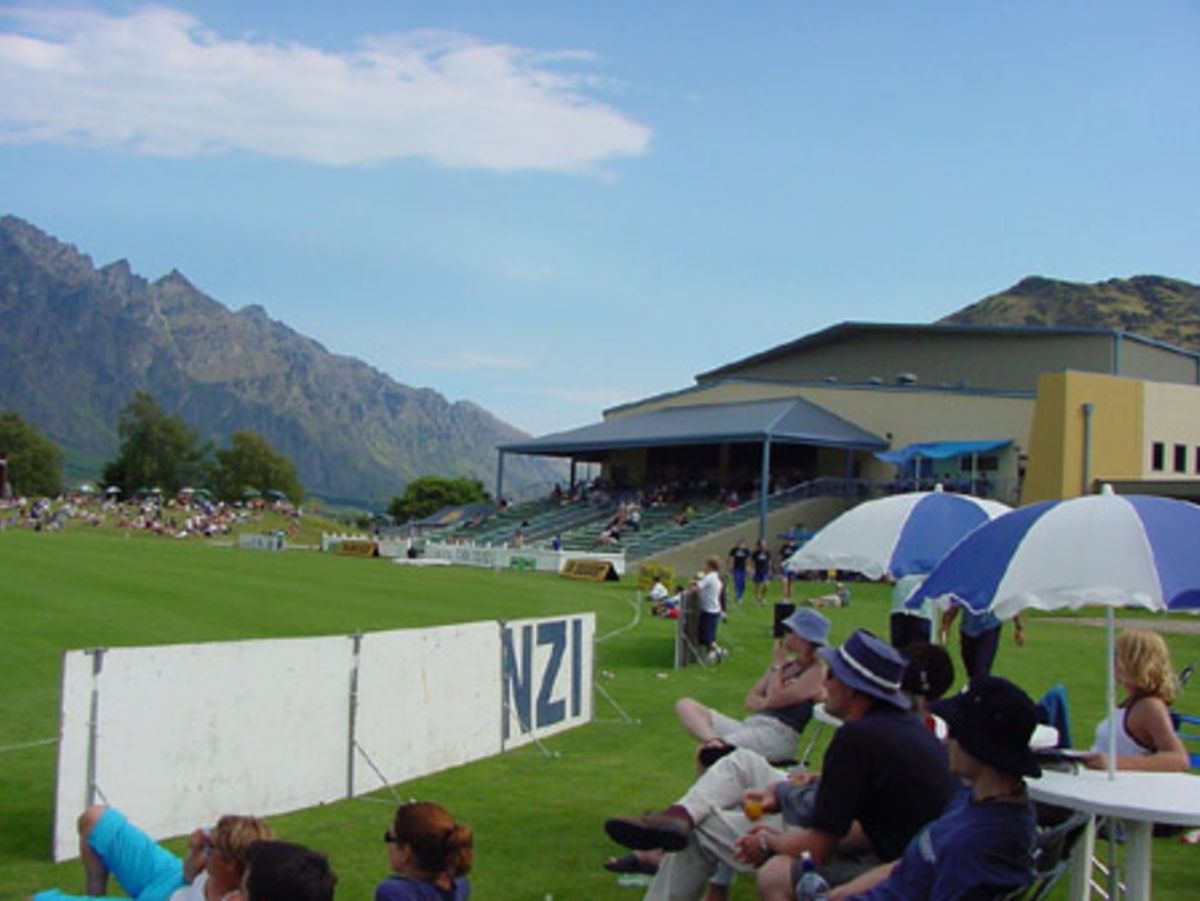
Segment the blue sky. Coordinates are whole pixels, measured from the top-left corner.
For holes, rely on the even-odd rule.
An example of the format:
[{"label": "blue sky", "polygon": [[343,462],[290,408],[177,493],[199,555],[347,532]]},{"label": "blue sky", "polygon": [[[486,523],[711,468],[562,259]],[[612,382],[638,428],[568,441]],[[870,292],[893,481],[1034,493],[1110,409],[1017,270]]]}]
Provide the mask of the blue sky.
[{"label": "blue sky", "polygon": [[403,382],[471,401],[538,435],[595,421],[606,406],[685,386],[701,371],[842,320],[931,321],[1033,274],[1082,282],[1155,273],[1200,283],[1200,4],[1193,2],[616,2],[223,2],[7,4],[0,0],[0,211],[24,218],[105,263],[122,257],[151,280],[177,267],[207,294],[235,309],[252,303],[335,352],[355,356]]}]

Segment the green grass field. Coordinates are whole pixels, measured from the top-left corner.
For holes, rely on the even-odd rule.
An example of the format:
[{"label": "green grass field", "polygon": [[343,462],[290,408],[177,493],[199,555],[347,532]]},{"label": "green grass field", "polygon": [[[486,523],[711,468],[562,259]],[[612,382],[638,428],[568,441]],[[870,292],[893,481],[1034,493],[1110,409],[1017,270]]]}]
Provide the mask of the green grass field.
[{"label": "green grass field", "polygon": [[[0,899],[21,898],[50,885],[77,892],[82,882],[78,863],[48,863],[57,749],[41,741],[56,736],[61,655],[66,649],[337,633],[591,611],[597,614],[597,671],[603,687],[637,723],[626,724],[601,693],[596,693],[596,722],[549,740],[552,757],[532,746],[349,801],[271,818],[281,836],[327,851],[339,873],[339,899],[367,899],[387,868],[381,835],[389,821],[393,797],[440,800],[476,830],[475,898],[494,899],[641,897],[599,866],[613,849],[600,828],[605,816],[664,806],[691,782],[694,746],[676,723],[671,702],[688,694],[729,712],[737,712],[746,691],[768,660],[770,609],[734,610],[719,639],[734,652],[720,668],[671,670],[672,623],[637,615],[633,582],[591,584],[532,574],[444,568],[419,569],[304,552],[269,554],[193,542],[79,531],[50,534],[0,532],[0,613],[4,637],[0,680]],[[1037,695],[1059,680],[1069,689],[1076,744],[1087,743],[1102,712],[1105,679],[1103,629],[1032,619],[1025,648],[1003,645],[996,670]],[[1160,838],[1155,845],[1155,898],[1192,899],[1200,848]],[[856,586],[853,605],[830,613],[837,639],[859,625],[886,632],[887,593],[880,586]],[[1200,658],[1200,635],[1167,635],[1178,665]],[[1194,686],[1183,700],[1183,709],[1200,710],[1200,688]],[[732,897],[755,898],[750,880],[741,879]],[[798,595],[824,593],[825,585],[800,586]]]}]

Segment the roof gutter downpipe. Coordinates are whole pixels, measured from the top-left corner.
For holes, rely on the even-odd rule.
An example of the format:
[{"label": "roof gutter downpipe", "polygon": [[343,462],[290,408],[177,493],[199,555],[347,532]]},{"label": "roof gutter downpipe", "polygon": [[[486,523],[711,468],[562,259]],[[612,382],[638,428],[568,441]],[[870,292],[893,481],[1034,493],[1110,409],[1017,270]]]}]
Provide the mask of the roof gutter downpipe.
[{"label": "roof gutter downpipe", "polygon": [[1083,415],[1083,465],[1081,493],[1086,495],[1091,493],[1092,439],[1092,419],[1094,411],[1094,406],[1091,402],[1080,405]]}]

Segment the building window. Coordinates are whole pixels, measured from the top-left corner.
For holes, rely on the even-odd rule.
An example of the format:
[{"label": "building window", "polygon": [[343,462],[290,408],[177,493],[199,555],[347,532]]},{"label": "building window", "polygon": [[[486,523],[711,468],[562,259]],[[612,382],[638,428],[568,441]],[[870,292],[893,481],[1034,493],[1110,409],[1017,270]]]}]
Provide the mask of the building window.
[{"label": "building window", "polygon": [[999,457],[995,455],[980,455],[976,458],[974,468],[972,464],[972,459],[970,455],[963,455],[961,458],[960,467],[962,472],[971,472],[973,468],[976,472],[997,472],[999,469]]},{"label": "building window", "polygon": [[1165,445],[1161,442],[1153,442],[1152,449],[1151,470],[1162,472],[1165,467]]},{"label": "building window", "polygon": [[1186,473],[1187,469],[1187,446],[1183,444],[1176,444],[1174,447],[1174,471],[1177,473]]},{"label": "building window", "polygon": [[1200,475],[1200,446],[1195,447],[1195,473]]}]

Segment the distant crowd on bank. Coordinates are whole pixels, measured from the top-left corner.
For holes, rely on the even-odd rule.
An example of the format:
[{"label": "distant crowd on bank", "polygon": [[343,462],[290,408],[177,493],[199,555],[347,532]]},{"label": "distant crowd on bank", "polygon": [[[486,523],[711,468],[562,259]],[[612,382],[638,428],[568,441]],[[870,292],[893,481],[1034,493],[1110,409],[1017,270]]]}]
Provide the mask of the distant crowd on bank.
[{"label": "distant crowd on bank", "polygon": [[38,532],[56,532],[72,525],[95,528],[109,526],[123,531],[145,533],[175,538],[214,538],[229,535],[235,527],[245,525],[264,511],[273,511],[290,517],[289,534],[299,532],[302,511],[285,500],[265,500],[258,498],[231,504],[187,491],[171,498],[158,493],[147,493],[128,500],[121,500],[112,494],[74,492],[54,497],[0,499],[0,530],[23,529]]}]

